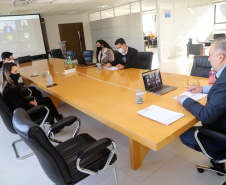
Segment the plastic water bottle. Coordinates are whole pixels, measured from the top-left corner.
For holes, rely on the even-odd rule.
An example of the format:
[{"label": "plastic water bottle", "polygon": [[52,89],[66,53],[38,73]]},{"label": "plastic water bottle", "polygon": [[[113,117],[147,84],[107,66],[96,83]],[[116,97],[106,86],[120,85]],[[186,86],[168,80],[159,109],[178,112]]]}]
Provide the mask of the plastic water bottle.
[{"label": "plastic water bottle", "polygon": [[69,55],[68,60],[69,67],[71,70],[72,66],[72,62],[70,57]]},{"label": "plastic water bottle", "polygon": [[47,81],[48,85],[52,85],[53,83],[52,76],[48,70],[47,79]]},{"label": "plastic water bottle", "polygon": [[211,70],[209,73],[209,77],[208,82],[209,84],[213,84],[214,83],[216,79],[215,78],[215,72],[212,67]]},{"label": "plastic water bottle", "polygon": [[48,57],[48,59],[51,60],[52,58],[51,59],[51,54],[49,52]]}]

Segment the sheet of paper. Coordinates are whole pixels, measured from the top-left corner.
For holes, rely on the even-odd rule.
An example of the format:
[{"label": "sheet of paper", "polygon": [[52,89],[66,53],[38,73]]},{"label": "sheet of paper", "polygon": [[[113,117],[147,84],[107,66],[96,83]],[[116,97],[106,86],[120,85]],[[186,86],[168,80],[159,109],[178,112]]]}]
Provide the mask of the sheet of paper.
[{"label": "sheet of paper", "polygon": [[136,112],[139,114],[150,119],[154,120],[163,124],[168,125],[183,117],[185,115],[181,113],[179,113],[162,108],[155,105],[153,105],[145,109]]},{"label": "sheet of paper", "polygon": [[[179,95],[185,95],[195,100],[196,101],[198,101],[203,98],[207,96],[207,94],[199,93],[194,93],[196,94],[189,92],[185,91],[187,92],[185,92]],[[176,97],[173,98],[176,100]]]},{"label": "sheet of paper", "polygon": [[116,67],[111,67],[109,68],[105,68],[105,69],[114,71],[119,69]]}]

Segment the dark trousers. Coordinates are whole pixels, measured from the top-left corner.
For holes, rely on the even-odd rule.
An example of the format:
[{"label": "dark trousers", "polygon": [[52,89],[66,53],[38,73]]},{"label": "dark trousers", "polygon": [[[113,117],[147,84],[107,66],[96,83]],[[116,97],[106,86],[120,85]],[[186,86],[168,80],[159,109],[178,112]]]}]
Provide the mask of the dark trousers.
[{"label": "dark trousers", "polygon": [[50,116],[51,116],[57,119],[62,116],[58,113],[58,112],[55,106],[49,97],[42,97],[44,98],[40,98],[36,99],[37,103],[39,104],[37,105],[44,105],[48,107],[50,111]]}]

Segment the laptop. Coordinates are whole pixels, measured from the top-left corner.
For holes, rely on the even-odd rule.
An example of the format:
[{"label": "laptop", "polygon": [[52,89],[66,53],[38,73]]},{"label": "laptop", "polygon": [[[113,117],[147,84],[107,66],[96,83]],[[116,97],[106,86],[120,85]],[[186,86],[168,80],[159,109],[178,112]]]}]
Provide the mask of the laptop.
[{"label": "laptop", "polygon": [[176,87],[165,85],[162,84],[162,80],[160,70],[158,69],[154,69],[156,70],[153,70],[142,73],[145,89],[148,93],[149,92],[160,95],[164,94],[173,90],[177,88]]},{"label": "laptop", "polygon": [[77,54],[75,55],[79,65],[86,66],[91,66],[92,64],[92,66],[96,64],[94,63],[90,63],[85,61],[84,56],[81,54]]}]

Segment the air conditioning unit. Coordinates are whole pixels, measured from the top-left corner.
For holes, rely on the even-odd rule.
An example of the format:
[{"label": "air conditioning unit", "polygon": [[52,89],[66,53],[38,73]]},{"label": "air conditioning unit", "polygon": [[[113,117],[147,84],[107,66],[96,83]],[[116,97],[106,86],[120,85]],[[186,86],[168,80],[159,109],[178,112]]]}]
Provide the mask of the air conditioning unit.
[{"label": "air conditioning unit", "polygon": [[30,5],[28,4],[30,3],[26,0],[15,0],[13,4],[14,4],[15,7],[26,6]]}]

